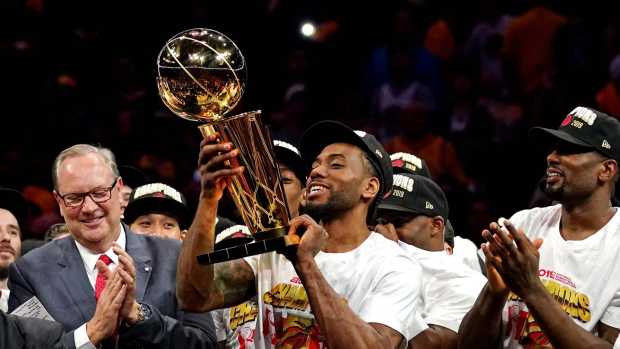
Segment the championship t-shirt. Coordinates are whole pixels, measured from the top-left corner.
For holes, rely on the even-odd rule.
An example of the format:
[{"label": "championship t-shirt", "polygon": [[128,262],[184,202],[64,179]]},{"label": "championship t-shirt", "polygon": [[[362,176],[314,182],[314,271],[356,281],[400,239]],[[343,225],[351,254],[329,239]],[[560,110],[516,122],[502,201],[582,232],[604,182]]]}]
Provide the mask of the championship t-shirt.
[{"label": "championship t-shirt", "polygon": [[229,349],[251,349],[255,348],[254,344],[256,325],[256,321],[258,314],[258,306],[256,297],[246,302],[230,308],[220,309],[211,312],[213,318],[217,341],[225,343],[225,347]]},{"label": "championship t-shirt", "polygon": [[463,264],[461,259],[452,255],[448,255],[445,251],[429,251],[421,249],[403,242],[399,242],[399,246],[415,257],[422,267],[422,290],[419,300],[419,311],[425,323],[437,325],[447,328],[457,333],[462,319],[473,306],[480,292],[488,280],[480,273]]},{"label": "championship t-shirt", "polygon": [[[561,205],[547,207],[530,209],[518,212],[509,220],[518,228],[523,229],[530,240],[541,238],[545,240],[540,249],[539,277],[546,288],[576,324],[588,331],[593,331],[599,320],[611,327],[620,328],[620,215],[617,208],[613,217],[606,225],[594,234],[583,240],[577,241],[566,241],[560,234]],[[552,348],[551,343],[519,297],[511,293],[503,313],[505,327],[504,348]]]},{"label": "championship t-shirt", "polygon": [[[366,240],[354,250],[343,253],[329,253],[319,252],[315,257],[315,261],[330,286],[341,296],[343,301],[365,322],[383,324],[402,334],[408,341],[427,327],[416,311],[421,284],[421,266],[395,243],[376,233],[372,232]],[[284,256],[274,253],[270,253],[246,258],[256,276],[258,303],[258,314],[254,342],[255,348],[319,349],[325,347],[324,339],[311,311],[308,296],[293,266]]]}]

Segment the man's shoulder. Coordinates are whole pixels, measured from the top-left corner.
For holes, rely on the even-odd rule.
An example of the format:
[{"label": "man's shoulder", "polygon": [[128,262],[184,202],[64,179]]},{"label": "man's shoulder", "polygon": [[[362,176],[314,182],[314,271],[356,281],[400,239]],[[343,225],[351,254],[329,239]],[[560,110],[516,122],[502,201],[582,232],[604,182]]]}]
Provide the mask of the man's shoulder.
[{"label": "man's shoulder", "polygon": [[556,205],[549,206],[543,207],[536,207],[519,211],[515,213],[511,218],[510,216],[510,221],[518,228],[523,228],[527,225],[532,224],[544,224],[551,223],[554,221],[559,220],[561,214],[562,208],[561,203]]},{"label": "man's shoulder", "polygon": [[408,253],[395,242],[386,238],[380,234],[373,232],[372,231],[365,246],[367,252],[369,255],[368,263],[374,263],[383,270],[387,272],[392,271],[403,271],[421,273],[422,268],[419,262],[409,253]]},{"label": "man's shoulder", "polygon": [[[18,267],[27,267],[34,264],[39,268],[45,267],[50,262],[55,261],[62,257],[66,249],[70,247],[74,240],[69,237],[51,241],[31,251],[27,254],[17,259],[15,263]],[[47,263],[41,264],[42,260]]]}]

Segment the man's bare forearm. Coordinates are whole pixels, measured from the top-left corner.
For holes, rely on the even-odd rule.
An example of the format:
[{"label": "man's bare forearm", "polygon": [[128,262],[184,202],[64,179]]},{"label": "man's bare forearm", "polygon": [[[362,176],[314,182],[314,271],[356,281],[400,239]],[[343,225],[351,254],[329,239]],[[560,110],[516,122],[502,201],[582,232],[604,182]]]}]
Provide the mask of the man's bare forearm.
[{"label": "man's bare forearm", "polygon": [[481,292],[472,308],[466,315],[461,323],[459,330],[459,343],[458,347],[461,349],[496,349],[500,339],[501,331],[502,311],[507,299],[507,295],[500,294],[492,292],[487,284]]},{"label": "man's bare forearm", "polygon": [[525,302],[533,316],[555,348],[575,349],[582,348],[612,348],[613,343],[609,343],[580,327],[573,321],[553,298],[551,294],[540,284],[535,291],[526,297]]},{"label": "man's bare forearm", "polygon": [[242,259],[210,265],[198,265],[197,256],[214,250],[217,201],[211,201],[204,199],[199,202],[196,216],[191,226],[187,237],[184,242],[179,259],[177,271],[177,293],[181,309],[196,312],[203,312],[239,304],[253,297],[256,292],[253,272],[249,265]]},{"label": "man's bare forearm", "polygon": [[322,336],[326,338],[327,346],[332,349],[345,348],[396,348],[400,341],[396,339],[396,344],[392,345],[394,339],[381,333],[371,325],[359,318],[349,307],[346,300],[336,293],[324,278],[313,257],[299,258],[295,264],[295,268],[301,279],[308,296],[313,313],[319,325]]},{"label": "man's bare forearm", "polygon": [[183,243],[177,266],[177,296],[181,309],[197,312],[208,310],[211,287],[214,283],[214,265],[202,266],[197,263],[197,256],[214,250],[216,213],[217,213],[218,201],[214,200],[201,199],[196,210],[196,215],[190,227],[186,238]]}]

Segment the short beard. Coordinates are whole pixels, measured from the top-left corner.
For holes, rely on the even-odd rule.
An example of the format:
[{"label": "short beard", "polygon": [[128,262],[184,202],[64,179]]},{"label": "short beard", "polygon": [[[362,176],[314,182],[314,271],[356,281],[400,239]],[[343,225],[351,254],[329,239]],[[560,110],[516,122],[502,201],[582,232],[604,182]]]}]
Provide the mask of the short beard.
[{"label": "short beard", "polygon": [[544,191],[547,196],[554,201],[561,201],[564,197],[564,188],[562,187],[556,188],[558,189],[547,186],[544,186]]},{"label": "short beard", "polygon": [[328,202],[324,204],[316,204],[308,202],[300,207],[300,214],[306,214],[313,218],[316,222],[328,222],[340,216],[345,212],[351,209],[355,204],[352,199],[342,192],[337,192],[332,194]]},{"label": "short beard", "polygon": [[0,267],[0,280],[4,280],[8,278],[9,274],[9,267],[7,266],[5,267]]}]

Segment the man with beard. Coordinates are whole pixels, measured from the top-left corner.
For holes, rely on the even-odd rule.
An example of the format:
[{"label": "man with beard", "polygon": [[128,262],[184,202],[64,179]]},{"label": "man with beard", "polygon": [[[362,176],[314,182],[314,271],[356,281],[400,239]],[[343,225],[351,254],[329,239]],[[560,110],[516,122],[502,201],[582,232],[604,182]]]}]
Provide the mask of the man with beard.
[{"label": "man with beard", "polygon": [[530,134],[552,142],[553,146],[547,158],[545,191],[558,205],[521,211],[513,215],[509,221],[500,219],[481,234],[487,241],[482,248],[485,255],[489,282],[459,328],[461,348],[496,348],[501,340],[504,348],[610,348],[618,336],[620,324],[620,215],[617,208],[612,206],[611,199],[619,176],[618,165],[620,158],[620,121],[593,109],[578,107],[569,113],[557,130],[534,127]]},{"label": "man with beard", "polygon": [[320,226],[307,214],[290,220],[289,238],[297,238],[303,232],[296,249],[285,256],[274,253],[204,267],[197,265],[196,256],[213,250],[213,228],[218,202],[231,176],[242,174],[243,167],[227,168],[224,164],[239,154],[230,143],[216,144],[213,136],[203,142],[199,159],[202,189],[198,211],[179,260],[177,289],[181,306],[192,311],[205,311],[238,304],[256,295],[260,301],[254,347],[261,348],[397,348],[427,327],[415,311],[420,285],[420,266],[393,242],[367,229],[378,201],[392,190],[392,174],[389,156],[373,136],[333,121],[322,121],[307,130],[301,142],[301,155],[311,168],[306,187],[305,211],[321,222]]},{"label": "man with beard", "polygon": [[14,190],[5,188],[0,188],[0,310],[5,312],[8,311],[8,301],[10,292],[7,286],[9,269],[9,265],[13,263],[21,254],[21,231],[19,223],[24,221],[27,210],[27,205],[24,199],[20,193]]}]

